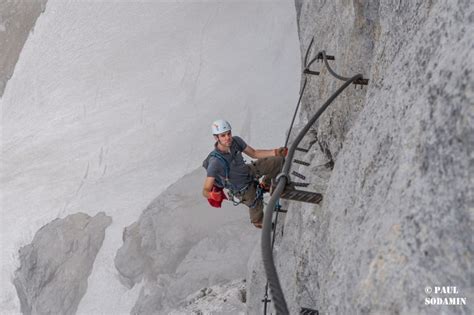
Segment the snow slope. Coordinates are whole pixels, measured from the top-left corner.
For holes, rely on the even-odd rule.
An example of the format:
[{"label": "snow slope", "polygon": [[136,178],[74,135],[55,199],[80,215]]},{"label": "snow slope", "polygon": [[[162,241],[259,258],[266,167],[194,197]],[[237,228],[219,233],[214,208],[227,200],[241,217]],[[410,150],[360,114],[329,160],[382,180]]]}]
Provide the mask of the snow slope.
[{"label": "snow slope", "polygon": [[[290,115],[297,99],[300,63],[293,1],[191,1],[185,2],[155,1],[68,1],[50,0],[27,41],[0,103],[2,108],[1,219],[1,281],[0,309],[7,314],[19,312],[19,303],[11,281],[12,273],[18,265],[17,250],[30,241],[38,229],[55,218],[80,211],[93,215],[102,210],[113,218],[89,281],[89,289],[79,307],[79,313],[99,312],[105,314],[128,313],[136,298],[137,290],[128,291],[118,281],[112,259],[121,243],[122,229],[136,220],[145,206],[169,185],[198,166],[213,144],[208,129],[211,121],[222,117],[230,120],[235,130],[253,146],[259,148],[271,148],[282,144]],[[201,198],[198,190],[195,198]]]}]

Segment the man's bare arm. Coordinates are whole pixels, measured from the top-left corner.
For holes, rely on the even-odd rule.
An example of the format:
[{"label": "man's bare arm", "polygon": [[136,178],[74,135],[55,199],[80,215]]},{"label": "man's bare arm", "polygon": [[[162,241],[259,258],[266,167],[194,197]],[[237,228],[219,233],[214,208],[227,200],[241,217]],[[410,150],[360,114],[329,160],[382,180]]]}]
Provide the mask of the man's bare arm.
[{"label": "man's bare arm", "polygon": [[273,149],[269,150],[257,150],[248,145],[247,146],[243,152],[250,157],[256,159],[275,156],[275,153]]},{"label": "man's bare arm", "polygon": [[213,177],[206,177],[204,184],[202,193],[205,198],[208,199],[209,197],[209,192],[211,191],[214,184],[215,178]]}]

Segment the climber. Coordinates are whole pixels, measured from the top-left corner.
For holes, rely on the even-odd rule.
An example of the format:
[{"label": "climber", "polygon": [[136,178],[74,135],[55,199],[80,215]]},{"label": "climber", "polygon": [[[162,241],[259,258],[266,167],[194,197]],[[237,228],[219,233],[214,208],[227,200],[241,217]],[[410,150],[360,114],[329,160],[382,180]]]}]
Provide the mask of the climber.
[{"label": "climber", "polygon": [[[213,150],[203,162],[203,166],[207,171],[207,176],[205,180],[202,194],[209,202],[213,207],[220,207],[223,200],[228,198],[223,191],[224,187],[233,201],[234,205],[243,203],[249,207],[250,222],[257,228],[262,228],[263,210],[263,204],[262,191],[269,191],[271,184],[271,180],[277,176],[281,170],[284,162],[284,157],[287,155],[288,149],[283,147],[270,150],[257,150],[246,144],[244,140],[237,136],[232,136],[231,126],[226,120],[217,120],[212,125],[212,133],[216,142]],[[242,156],[242,152],[248,156],[256,160],[246,164]],[[257,180],[263,177],[260,183]],[[236,197],[240,202],[235,202]]]}]

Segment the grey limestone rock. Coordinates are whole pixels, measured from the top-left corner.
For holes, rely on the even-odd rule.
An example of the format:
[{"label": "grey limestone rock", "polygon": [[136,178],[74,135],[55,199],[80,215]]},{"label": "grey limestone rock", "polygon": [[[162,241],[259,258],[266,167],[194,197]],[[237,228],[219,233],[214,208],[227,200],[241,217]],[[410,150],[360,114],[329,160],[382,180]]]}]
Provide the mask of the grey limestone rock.
[{"label": "grey limestone rock", "polygon": [[[298,153],[297,158],[311,161],[311,166],[297,169],[313,184],[309,189],[323,192],[324,198],[320,205],[292,204],[285,218],[283,235],[277,238],[275,257],[286,299],[291,313],[298,313],[301,307],[314,308],[325,314],[473,314],[473,204],[474,92],[473,69],[474,15],[472,1],[310,1],[296,0],[302,56],[313,35],[315,40],[314,53],[323,49],[337,59],[330,63],[336,71],[345,76],[361,73],[370,80],[368,88],[360,89],[348,88],[313,127],[305,142],[317,140],[316,145],[306,154]],[[316,62],[313,68],[321,71],[321,75],[310,77],[302,104],[301,121],[307,121],[342,82],[335,79]],[[426,298],[467,298],[467,305],[426,305]],[[456,286],[459,293],[446,295],[424,292],[427,286]],[[261,308],[261,296],[248,296],[248,313]],[[334,168],[316,168],[325,158],[334,161]],[[253,286],[262,287],[262,282],[251,279],[249,293],[254,291]]]},{"label": "grey limestone rock", "polygon": [[188,295],[201,288],[220,284],[244,277],[247,269],[246,263],[255,243],[258,239],[258,230],[249,224],[248,211],[245,206],[233,207],[228,201],[219,209],[210,207],[204,198],[196,199],[196,193],[202,189],[203,169],[199,168],[176,182],[153,201],[143,212],[138,221],[125,228],[123,236],[123,245],[118,251],[115,258],[115,264],[123,284],[129,288],[143,281],[139,297],[131,312],[133,314],[150,314],[165,313],[177,307]]},{"label": "grey limestone rock", "polygon": [[17,62],[24,44],[33,29],[37,19],[45,9],[47,0],[37,0],[33,1],[1,1],[0,4],[0,97],[2,96],[8,81],[13,74],[15,66]]},{"label": "grey limestone rock", "polygon": [[94,261],[105,237],[105,230],[113,220],[102,212],[93,217],[83,213],[77,213],[62,219],[57,219],[41,228],[36,234],[31,244],[25,246],[20,249],[20,266],[15,273],[14,283],[21,303],[21,310],[23,314],[75,314],[79,303],[87,288],[87,279],[91,273]]}]

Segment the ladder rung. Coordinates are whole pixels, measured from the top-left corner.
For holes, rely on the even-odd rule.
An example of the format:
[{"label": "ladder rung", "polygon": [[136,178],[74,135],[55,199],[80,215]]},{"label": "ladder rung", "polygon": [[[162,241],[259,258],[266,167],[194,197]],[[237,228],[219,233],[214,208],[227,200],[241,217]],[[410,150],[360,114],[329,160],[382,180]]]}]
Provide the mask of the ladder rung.
[{"label": "ladder rung", "polygon": [[319,311],[317,310],[301,307],[300,314],[301,315],[319,315]]},{"label": "ladder rung", "polygon": [[307,69],[304,69],[303,73],[305,74],[318,75],[321,73],[317,71],[312,71],[312,70],[305,68]]},{"label": "ladder rung", "polygon": [[367,79],[360,78],[362,79],[357,79],[353,81],[353,84],[356,85],[368,85],[369,80]]},{"label": "ladder rung", "polygon": [[303,180],[307,179],[306,178],[305,176],[295,171],[293,171],[292,174],[293,175]]},{"label": "ladder rung", "polygon": [[296,182],[292,182],[292,184],[296,187],[308,187],[310,183]]},{"label": "ladder rung", "polygon": [[317,204],[322,200],[322,195],[319,193],[305,191],[299,190],[289,190],[287,191],[283,191],[282,195],[280,197],[283,199],[312,203]]},{"label": "ladder rung", "polygon": [[310,151],[307,149],[297,147],[296,150],[298,151],[305,152],[306,153]]},{"label": "ladder rung", "polygon": [[[326,59],[329,60],[335,60],[335,57],[331,55],[326,55]],[[317,55],[317,59],[322,60],[324,59],[322,53],[320,53]]]},{"label": "ladder rung", "polygon": [[310,163],[296,159],[294,159],[293,162],[299,164],[306,166],[309,166],[310,164]]}]

